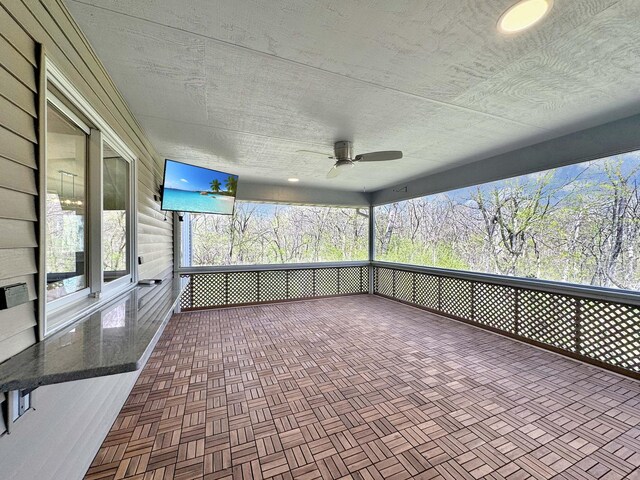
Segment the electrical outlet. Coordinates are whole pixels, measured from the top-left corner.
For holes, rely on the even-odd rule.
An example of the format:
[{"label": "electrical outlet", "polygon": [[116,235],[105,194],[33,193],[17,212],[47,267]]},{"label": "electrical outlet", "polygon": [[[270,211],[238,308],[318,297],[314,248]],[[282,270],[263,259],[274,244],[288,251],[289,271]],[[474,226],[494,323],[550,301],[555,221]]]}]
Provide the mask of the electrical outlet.
[{"label": "electrical outlet", "polygon": [[6,309],[11,308],[29,301],[29,297],[28,288],[26,283],[16,283],[18,284],[7,285],[0,288],[0,309]]},{"label": "electrical outlet", "polygon": [[35,389],[25,389],[23,390],[15,390],[7,392],[6,411],[6,421],[7,433],[11,433],[13,424],[25,414],[28,410],[35,410],[33,399]]}]

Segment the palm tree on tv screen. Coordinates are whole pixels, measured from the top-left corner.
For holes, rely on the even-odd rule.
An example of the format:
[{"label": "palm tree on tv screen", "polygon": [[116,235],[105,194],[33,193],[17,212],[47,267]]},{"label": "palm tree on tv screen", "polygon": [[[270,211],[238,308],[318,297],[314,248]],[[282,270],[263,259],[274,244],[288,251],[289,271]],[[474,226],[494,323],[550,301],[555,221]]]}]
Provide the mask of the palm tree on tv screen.
[{"label": "palm tree on tv screen", "polygon": [[227,191],[233,195],[235,195],[237,187],[237,177],[229,175],[225,181],[225,185],[227,189]]},{"label": "palm tree on tv screen", "polygon": [[219,180],[217,179],[213,179],[215,180],[212,180],[210,185],[212,190],[215,192],[219,192],[220,190],[221,185]]}]

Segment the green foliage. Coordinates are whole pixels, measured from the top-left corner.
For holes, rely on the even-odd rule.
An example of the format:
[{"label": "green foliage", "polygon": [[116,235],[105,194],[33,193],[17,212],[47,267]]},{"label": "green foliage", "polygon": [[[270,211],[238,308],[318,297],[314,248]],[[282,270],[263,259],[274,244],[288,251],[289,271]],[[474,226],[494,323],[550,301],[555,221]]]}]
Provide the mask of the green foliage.
[{"label": "green foliage", "polygon": [[377,259],[384,261],[411,264],[432,266],[443,268],[463,270],[468,269],[470,265],[463,259],[452,244],[443,242],[431,244],[416,244],[409,239],[395,238],[386,253],[378,255]]}]

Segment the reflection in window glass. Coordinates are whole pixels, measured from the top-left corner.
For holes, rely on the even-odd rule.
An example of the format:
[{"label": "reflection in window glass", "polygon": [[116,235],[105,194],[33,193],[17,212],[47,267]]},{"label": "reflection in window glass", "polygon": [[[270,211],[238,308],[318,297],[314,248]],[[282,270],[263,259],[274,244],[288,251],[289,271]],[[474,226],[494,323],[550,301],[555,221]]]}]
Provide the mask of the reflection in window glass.
[{"label": "reflection in window glass", "polygon": [[296,206],[237,202],[234,215],[187,214],[183,223],[182,261],[184,266],[302,263],[367,260],[368,256],[368,209],[309,206]]},{"label": "reflection in window glass", "polygon": [[101,312],[101,326],[103,330],[109,329],[120,328],[126,326],[127,307],[127,302],[122,302],[112,307],[107,310]]},{"label": "reflection in window glass", "polygon": [[46,248],[47,301],[51,301],[87,287],[86,236],[86,179],[87,135],[49,103],[47,110],[47,132],[46,147],[47,155]]},{"label": "reflection in window glass", "polygon": [[376,207],[376,259],[386,261],[590,285],[602,287],[640,290],[640,152],[633,152],[537,173]]},{"label": "reflection in window glass", "polygon": [[104,281],[109,282],[128,275],[130,271],[128,248],[128,218],[130,185],[129,180],[129,163],[121,157],[106,144],[103,148],[103,232],[102,236],[103,250],[103,271]]}]

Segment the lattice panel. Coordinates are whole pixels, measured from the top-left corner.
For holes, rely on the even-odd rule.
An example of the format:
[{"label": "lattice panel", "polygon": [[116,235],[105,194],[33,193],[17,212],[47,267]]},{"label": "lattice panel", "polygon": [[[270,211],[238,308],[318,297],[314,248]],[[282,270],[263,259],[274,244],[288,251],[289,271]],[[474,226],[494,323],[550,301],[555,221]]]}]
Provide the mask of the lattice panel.
[{"label": "lattice panel", "polygon": [[231,304],[254,303],[258,301],[258,295],[257,272],[233,272],[228,274],[228,303]]},{"label": "lattice panel", "polygon": [[362,292],[361,285],[361,267],[346,267],[339,269],[340,273],[340,294],[357,293]]},{"label": "lattice panel", "polygon": [[466,319],[545,344],[636,373],[640,372],[640,307],[527,289],[414,272],[406,270],[374,267],[374,292],[426,307],[444,314]]},{"label": "lattice panel", "polygon": [[438,309],[438,277],[430,275],[418,273],[415,273],[415,288],[416,304],[433,309]]},{"label": "lattice panel", "polygon": [[580,338],[581,354],[608,363],[640,373],[640,307],[583,299],[580,306]]},{"label": "lattice panel", "polygon": [[260,285],[260,296],[259,301],[270,301],[283,300],[287,299],[287,293],[286,282],[287,270],[274,270],[272,271],[262,271],[259,273]]},{"label": "lattice panel", "polygon": [[509,332],[514,333],[515,323],[515,290],[513,287],[482,283],[475,283],[474,290],[474,320],[479,323]]},{"label": "lattice panel", "polygon": [[576,299],[567,296],[523,289],[520,293],[519,316],[519,334],[530,339],[558,347],[572,352],[576,352],[575,341]]},{"label": "lattice panel", "polygon": [[338,268],[328,268],[326,269],[317,269],[315,272],[316,278],[315,282],[316,286],[315,295],[320,296],[336,295],[339,293],[338,288]]},{"label": "lattice panel", "polygon": [[204,307],[226,305],[225,290],[225,283],[226,273],[213,273],[211,274],[196,274],[192,275],[193,293],[193,303],[192,308],[199,308]]},{"label": "lattice panel", "polygon": [[409,302],[413,302],[413,273],[408,271],[400,270],[395,270],[395,298],[404,301]]},{"label": "lattice panel", "polygon": [[[183,292],[180,299],[180,310],[191,308],[192,306],[191,298],[192,290],[192,284],[190,279],[190,282]],[[184,274],[180,276],[183,280],[184,278],[191,279],[191,275]]]},{"label": "lattice panel", "polygon": [[385,268],[376,268],[376,286],[375,291],[383,295],[389,296],[393,296],[393,270]]},{"label": "lattice panel", "polygon": [[291,270],[289,273],[289,298],[292,299],[313,297],[313,272],[310,268],[304,270]]},{"label": "lattice panel", "polygon": [[441,282],[441,307],[442,311],[448,314],[460,317],[467,319],[471,319],[471,305],[472,301],[471,282],[464,280],[447,277],[442,277]]}]

